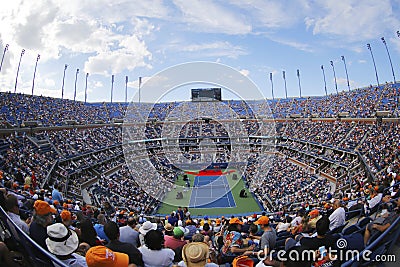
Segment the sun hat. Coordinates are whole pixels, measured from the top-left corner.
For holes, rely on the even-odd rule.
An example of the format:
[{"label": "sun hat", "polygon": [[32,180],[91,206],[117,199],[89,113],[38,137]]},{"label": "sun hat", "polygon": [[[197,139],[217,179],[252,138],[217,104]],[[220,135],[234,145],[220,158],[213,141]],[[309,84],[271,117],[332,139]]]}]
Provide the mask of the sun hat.
[{"label": "sun hat", "polygon": [[129,263],[129,258],[128,254],[115,252],[108,248],[104,246],[94,246],[89,249],[86,254],[86,260],[88,267],[127,267]]},{"label": "sun hat", "polygon": [[149,221],[145,221],[147,222],[144,222],[142,226],[139,228],[139,232],[144,235],[151,230],[155,230],[157,229],[157,225],[156,223],[152,223]]},{"label": "sun hat", "polygon": [[208,247],[205,243],[201,242],[193,242],[187,244],[183,246],[182,251],[182,257],[187,267],[204,267],[207,262],[209,251]]},{"label": "sun hat", "polygon": [[173,231],[174,229],[175,228],[171,225],[173,224],[167,223],[164,227],[165,230],[168,231]]},{"label": "sun hat", "polygon": [[40,200],[36,200],[34,204],[34,208],[36,212],[36,214],[41,215],[45,215],[51,213],[56,213],[56,210],[50,206],[47,202]]},{"label": "sun hat", "polygon": [[79,244],[79,240],[77,234],[69,229],[62,223],[55,223],[47,227],[47,233],[48,237],[45,241],[48,249],[52,254],[62,256],[68,255],[74,252],[78,248]]}]

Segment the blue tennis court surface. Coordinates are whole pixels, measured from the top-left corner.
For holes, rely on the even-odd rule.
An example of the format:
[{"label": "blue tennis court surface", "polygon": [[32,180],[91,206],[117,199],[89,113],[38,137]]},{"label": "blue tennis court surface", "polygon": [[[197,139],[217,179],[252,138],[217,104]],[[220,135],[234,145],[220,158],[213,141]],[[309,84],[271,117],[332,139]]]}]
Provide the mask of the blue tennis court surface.
[{"label": "blue tennis court surface", "polygon": [[196,176],[194,182],[194,187],[192,188],[192,192],[189,205],[190,208],[222,208],[237,207],[235,202],[228,183],[226,176],[222,175],[223,176]]}]

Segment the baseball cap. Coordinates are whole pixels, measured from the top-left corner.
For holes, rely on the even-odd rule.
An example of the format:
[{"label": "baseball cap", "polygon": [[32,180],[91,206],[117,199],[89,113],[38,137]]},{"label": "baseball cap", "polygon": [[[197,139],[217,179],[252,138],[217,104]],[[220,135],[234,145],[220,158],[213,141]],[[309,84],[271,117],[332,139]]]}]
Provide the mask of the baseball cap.
[{"label": "baseball cap", "polygon": [[129,258],[128,254],[115,252],[104,246],[96,246],[89,249],[86,254],[86,260],[88,267],[124,267],[128,266],[129,262]]},{"label": "baseball cap", "polygon": [[72,217],[71,212],[70,212],[67,210],[63,210],[60,215],[63,221],[64,220],[71,220]]},{"label": "baseball cap", "polygon": [[230,218],[229,224],[238,224],[243,225],[243,222],[241,221],[236,217],[231,219]]},{"label": "baseball cap", "polygon": [[36,200],[34,204],[34,208],[36,212],[36,214],[41,215],[45,215],[51,213],[56,213],[56,210],[50,206],[47,202],[40,200]]},{"label": "baseball cap", "polygon": [[261,216],[255,223],[255,224],[260,225],[265,225],[269,224],[269,218],[266,216]]},{"label": "baseball cap", "polygon": [[173,231],[174,235],[175,236],[180,237],[184,236],[184,230],[183,232],[182,227],[174,227]]},{"label": "baseball cap", "polygon": [[315,209],[310,212],[309,211],[309,215],[319,215],[319,210]]}]

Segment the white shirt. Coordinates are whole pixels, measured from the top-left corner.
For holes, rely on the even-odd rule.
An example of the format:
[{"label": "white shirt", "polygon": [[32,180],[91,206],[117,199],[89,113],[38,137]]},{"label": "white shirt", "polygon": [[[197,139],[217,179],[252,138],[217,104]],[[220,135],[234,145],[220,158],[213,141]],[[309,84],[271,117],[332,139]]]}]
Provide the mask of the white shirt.
[{"label": "white shirt", "polygon": [[[86,258],[78,254],[74,253],[70,255],[74,257],[66,260],[59,260],[63,262],[68,266],[75,267],[87,267],[87,265]],[[53,263],[56,267],[60,266],[59,265],[53,262]]]},{"label": "white shirt", "polygon": [[345,211],[343,207],[339,207],[329,216],[330,226],[329,224],[329,229],[332,230],[345,224]]},{"label": "white shirt", "polygon": [[[203,266],[206,267],[218,267],[220,266],[214,263],[207,263]],[[179,267],[186,267],[186,265],[184,261],[180,261],[178,264]]]},{"label": "white shirt", "polygon": [[29,227],[26,222],[22,221],[19,215],[11,212],[7,212],[8,215],[15,224],[22,230],[27,234],[29,235]]},{"label": "white shirt", "polygon": [[299,216],[295,217],[291,222],[291,226],[294,227],[300,225],[302,221],[302,218]]},{"label": "white shirt", "polygon": [[144,263],[144,267],[169,267],[173,265],[173,261],[174,259],[175,253],[172,249],[166,248],[159,250],[151,250],[146,247],[147,246],[143,246],[139,248],[139,250],[142,254],[142,258]]},{"label": "white shirt", "polygon": [[367,207],[369,207],[369,209],[375,208],[374,207],[378,204],[379,204],[382,199],[382,193],[378,193],[377,195],[367,202],[369,204],[365,205],[365,213],[367,213]]},{"label": "white shirt", "polygon": [[139,237],[139,233],[130,226],[129,225],[125,225],[127,226],[120,227],[120,235],[119,240],[122,242],[126,242],[131,244],[136,247],[139,247],[140,245]]},{"label": "white shirt", "polygon": [[278,232],[285,231],[289,228],[291,224],[289,223],[285,223],[282,222],[278,223],[278,224],[276,228],[277,233]]}]

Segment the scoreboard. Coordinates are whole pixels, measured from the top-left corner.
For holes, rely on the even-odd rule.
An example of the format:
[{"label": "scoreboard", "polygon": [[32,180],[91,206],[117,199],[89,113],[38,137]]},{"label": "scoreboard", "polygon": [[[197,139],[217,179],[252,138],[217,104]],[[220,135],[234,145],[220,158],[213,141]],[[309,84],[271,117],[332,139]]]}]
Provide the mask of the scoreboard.
[{"label": "scoreboard", "polygon": [[194,102],[198,102],[217,101],[221,101],[221,88],[200,88],[196,89],[191,89],[192,101]]}]

